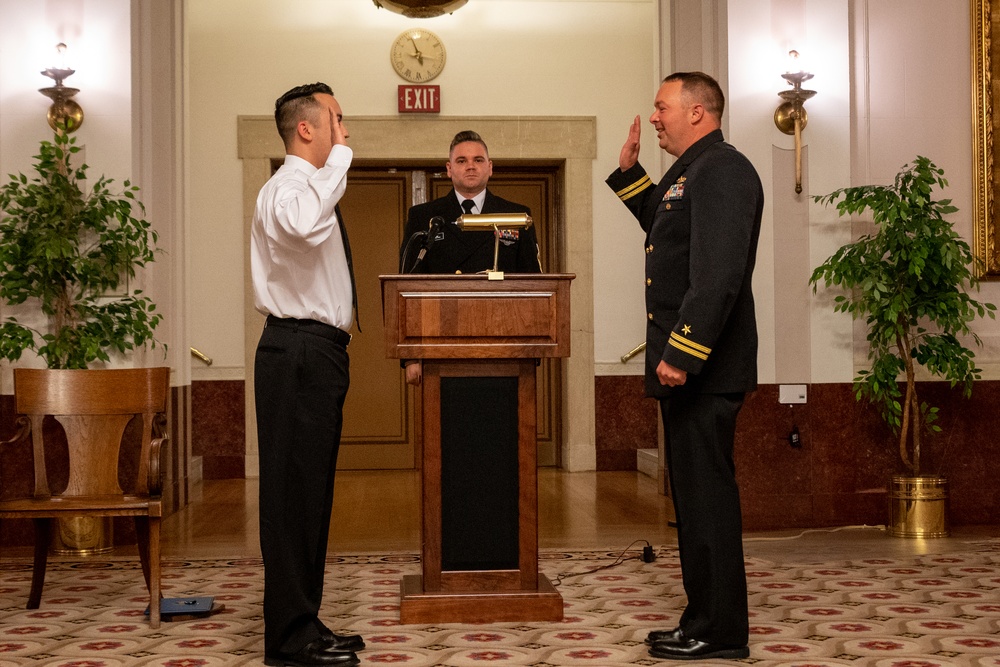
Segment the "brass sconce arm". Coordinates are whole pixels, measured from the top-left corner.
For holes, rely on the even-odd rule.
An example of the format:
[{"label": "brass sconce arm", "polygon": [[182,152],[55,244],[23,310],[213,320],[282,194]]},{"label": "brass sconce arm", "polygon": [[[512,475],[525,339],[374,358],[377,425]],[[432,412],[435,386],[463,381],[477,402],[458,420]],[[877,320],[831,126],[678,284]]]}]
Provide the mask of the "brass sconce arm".
[{"label": "brass sconce arm", "polygon": [[[52,79],[56,85],[40,89],[38,91],[53,101],[47,113],[48,125],[54,130],[72,133],[82,125],[84,114],[82,108],[73,98],[80,90],[63,85],[63,80],[74,74],[75,70],[65,67],[49,67],[40,73]],[[66,48],[65,44],[59,43],[56,50],[62,55]]]},{"label": "brass sconce arm", "polygon": [[785,134],[794,135],[795,139],[795,191],[797,195],[802,192],[801,155],[802,142],[801,137],[802,130],[806,127],[808,120],[808,115],[804,107],[805,102],[817,93],[813,90],[808,90],[801,87],[802,83],[812,78],[812,74],[805,72],[787,72],[781,76],[793,86],[792,90],[779,91],[778,95],[784,100],[776,109],[774,115],[774,121],[777,128]]}]

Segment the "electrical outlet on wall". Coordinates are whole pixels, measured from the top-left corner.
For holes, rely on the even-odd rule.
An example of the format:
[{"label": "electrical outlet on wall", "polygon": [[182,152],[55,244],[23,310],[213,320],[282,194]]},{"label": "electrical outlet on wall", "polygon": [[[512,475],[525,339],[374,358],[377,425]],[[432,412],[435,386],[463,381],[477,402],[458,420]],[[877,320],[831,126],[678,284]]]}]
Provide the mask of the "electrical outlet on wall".
[{"label": "electrical outlet on wall", "polygon": [[803,404],[807,402],[807,390],[805,384],[784,384],[779,386],[779,403],[786,404]]}]

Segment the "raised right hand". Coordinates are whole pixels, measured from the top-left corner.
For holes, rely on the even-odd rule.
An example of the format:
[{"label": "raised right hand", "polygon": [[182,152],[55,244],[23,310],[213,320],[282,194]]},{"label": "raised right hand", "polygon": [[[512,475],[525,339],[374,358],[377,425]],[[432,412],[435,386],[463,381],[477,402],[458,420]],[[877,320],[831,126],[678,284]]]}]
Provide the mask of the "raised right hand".
[{"label": "raised right hand", "polygon": [[348,145],[347,139],[349,135],[342,119],[338,117],[336,113],[331,108],[330,113],[331,124],[333,143],[336,145]]},{"label": "raised right hand", "polygon": [[627,139],[622,147],[619,160],[619,166],[622,171],[626,171],[632,167],[637,163],[640,149],[640,142],[639,144],[641,129],[640,122],[640,118],[637,114],[630,127]]}]

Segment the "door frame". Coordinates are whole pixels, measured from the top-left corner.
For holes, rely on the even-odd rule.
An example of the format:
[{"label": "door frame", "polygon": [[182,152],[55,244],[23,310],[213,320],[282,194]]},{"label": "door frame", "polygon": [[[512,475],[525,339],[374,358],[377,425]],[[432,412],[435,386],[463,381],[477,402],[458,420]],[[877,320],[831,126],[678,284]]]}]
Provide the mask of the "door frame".
[{"label": "door frame", "polygon": [[[562,366],[562,406],[563,441],[560,459],[563,468],[572,471],[596,469],[594,390],[593,242],[593,162],[596,157],[596,117],[442,117],[412,118],[359,116],[346,119],[351,131],[351,146],[358,160],[420,160],[445,161],[448,143],[457,132],[472,127],[487,140],[492,160],[556,160],[564,163],[560,217],[565,223],[559,263],[566,272],[573,273],[571,323],[572,353]],[[245,240],[248,240],[257,193],[271,175],[271,159],[283,159],[285,152],[271,116],[243,115],[237,117],[238,156],[243,166],[243,211]],[[246,445],[245,469],[247,477],[257,477],[259,468],[253,391],[253,360],[264,319],[254,308],[252,290],[244,290]],[[244,278],[249,281],[249,242],[244,242]]]}]

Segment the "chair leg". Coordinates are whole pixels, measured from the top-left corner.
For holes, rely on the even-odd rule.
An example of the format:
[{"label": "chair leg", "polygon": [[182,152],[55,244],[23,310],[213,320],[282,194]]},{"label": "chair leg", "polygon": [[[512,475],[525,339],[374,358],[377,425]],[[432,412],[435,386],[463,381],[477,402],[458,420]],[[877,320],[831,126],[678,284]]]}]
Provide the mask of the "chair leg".
[{"label": "chair leg", "polygon": [[160,582],[160,517],[135,517],[135,523],[140,560],[147,589],[150,595],[150,628],[158,628],[160,623],[160,601],[161,597]]},{"label": "chair leg", "polygon": [[40,601],[46,573],[48,551],[51,535],[51,518],[37,518],[33,520],[35,531],[34,558],[31,587],[26,609],[37,609],[40,605]]},{"label": "chair leg", "polygon": [[149,546],[149,538],[150,540],[148,517],[142,517],[136,516],[134,520],[137,542],[138,551],[142,570],[147,589],[150,590]]},{"label": "chair leg", "polygon": [[152,628],[158,628],[160,624],[160,600],[162,599],[161,586],[160,525],[160,517],[151,517],[149,521],[149,531],[150,535],[149,544],[150,596],[151,600],[156,600],[155,608],[151,606],[150,624]]}]

